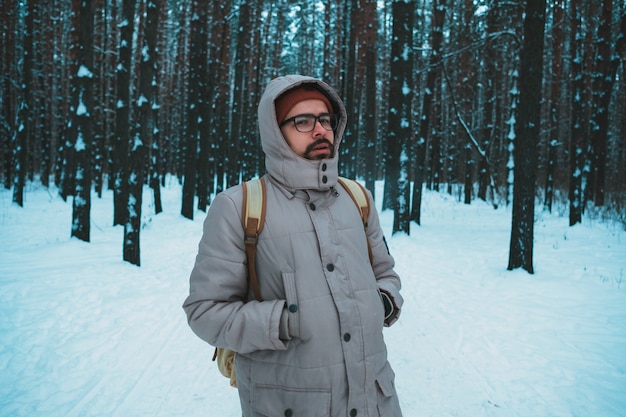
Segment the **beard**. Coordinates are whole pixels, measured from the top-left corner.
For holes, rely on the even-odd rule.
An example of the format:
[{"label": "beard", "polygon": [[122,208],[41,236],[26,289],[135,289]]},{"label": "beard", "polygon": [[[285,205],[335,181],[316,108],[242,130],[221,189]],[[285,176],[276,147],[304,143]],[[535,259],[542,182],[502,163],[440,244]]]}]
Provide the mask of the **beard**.
[{"label": "beard", "polygon": [[[319,160],[323,159],[332,158],[335,152],[335,145],[325,138],[320,138],[308,145],[305,151],[303,156],[308,159],[313,160]],[[327,145],[326,152],[322,153],[313,153],[316,149],[323,145]]]}]

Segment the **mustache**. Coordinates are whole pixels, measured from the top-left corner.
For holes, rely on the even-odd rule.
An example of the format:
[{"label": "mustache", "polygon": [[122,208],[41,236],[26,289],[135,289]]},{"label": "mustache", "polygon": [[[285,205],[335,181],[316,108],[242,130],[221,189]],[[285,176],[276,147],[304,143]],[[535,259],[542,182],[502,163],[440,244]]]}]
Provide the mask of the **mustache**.
[{"label": "mustache", "polygon": [[312,152],[314,148],[322,144],[326,144],[327,145],[329,149],[330,155],[334,155],[334,152],[335,148],[334,144],[327,139],[325,138],[319,138],[307,146],[306,151],[305,149],[305,154],[308,154]]}]

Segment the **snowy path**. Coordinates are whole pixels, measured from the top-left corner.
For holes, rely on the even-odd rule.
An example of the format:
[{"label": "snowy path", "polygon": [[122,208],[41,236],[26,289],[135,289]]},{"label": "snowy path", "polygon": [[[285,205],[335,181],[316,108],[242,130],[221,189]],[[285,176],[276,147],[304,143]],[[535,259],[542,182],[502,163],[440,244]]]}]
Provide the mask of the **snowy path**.
[{"label": "snowy path", "polygon": [[[510,217],[505,210],[495,211],[479,203],[466,206],[439,195],[426,194],[422,227],[413,226],[412,236],[395,236],[388,240],[403,282],[406,302],[400,322],[385,333],[405,416],[521,417],[626,416],[626,285],[621,281],[626,271],[626,233],[598,224],[567,228],[566,219],[540,214],[535,231],[535,275],[507,271]],[[202,213],[193,223],[178,217],[178,189],[165,190],[165,214],[147,217],[142,236],[142,268],[121,262],[121,227],[111,228],[111,200],[94,200],[92,211],[92,243],[86,244],[68,238],[72,206],[41,190],[28,193],[25,210],[11,205],[9,192],[0,191],[0,417],[45,417],[240,416],[236,393],[210,362],[213,349],[196,338],[186,324],[181,304],[187,292],[187,281],[201,231]],[[383,225],[390,227],[391,213],[382,213]]]},{"label": "snowy path", "polygon": [[[403,398],[413,416],[626,416],[626,300],[621,281],[626,263],[626,252],[623,240],[606,241],[606,232],[579,227],[571,230],[563,225],[564,219],[547,219],[536,229],[535,276],[519,271],[509,272],[505,270],[508,258],[510,215],[503,211],[493,211],[478,203],[471,207],[458,205],[441,212],[438,207],[426,208],[430,218],[416,231],[414,238],[393,238],[391,245],[403,277],[415,277],[404,281],[407,307],[403,314],[414,319],[404,320],[394,330],[392,358],[399,368],[397,387],[410,386],[415,389]],[[560,233],[575,235],[577,240],[567,239]],[[601,273],[589,274],[590,267]]]}]

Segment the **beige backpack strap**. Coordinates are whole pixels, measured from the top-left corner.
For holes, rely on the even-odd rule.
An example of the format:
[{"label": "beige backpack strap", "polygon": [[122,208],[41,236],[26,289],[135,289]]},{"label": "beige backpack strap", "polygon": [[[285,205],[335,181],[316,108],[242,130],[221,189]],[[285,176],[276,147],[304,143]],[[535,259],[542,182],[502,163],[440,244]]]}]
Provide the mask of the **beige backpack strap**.
[{"label": "beige backpack strap", "polygon": [[262,177],[261,179],[255,179],[242,183],[243,191],[242,221],[245,234],[245,245],[248,269],[248,279],[257,300],[262,302],[256,271],[255,256],[258,237],[262,230],[264,225],[266,209],[265,192],[265,182]]},{"label": "beige backpack strap", "polygon": [[[348,191],[348,193],[358,208],[361,216],[365,232],[367,235],[369,212],[370,214],[370,206],[365,189],[359,182],[349,179],[343,177],[339,177],[338,180],[341,185]],[[369,241],[367,239],[368,253],[371,264],[372,261],[372,253]]]}]

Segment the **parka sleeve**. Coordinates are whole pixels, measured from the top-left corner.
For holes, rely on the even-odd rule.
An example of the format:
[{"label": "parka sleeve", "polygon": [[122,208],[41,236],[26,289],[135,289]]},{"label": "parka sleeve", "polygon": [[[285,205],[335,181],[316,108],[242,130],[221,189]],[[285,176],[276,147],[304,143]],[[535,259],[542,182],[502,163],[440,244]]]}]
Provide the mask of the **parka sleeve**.
[{"label": "parka sleeve", "polygon": [[395,263],[393,256],[391,255],[381,227],[378,213],[375,207],[374,201],[368,189],[367,194],[371,208],[368,220],[367,236],[372,252],[372,267],[380,291],[388,296],[393,306],[394,310],[390,317],[385,322],[385,326],[390,326],[398,320],[403,303],[403,299],[400,293],[401,285],[401,281],[394,269]]},{"label": "parka sleeve", "polygon": [[285,350],[287,345],[279,339],[280,317],[285,303],[283,299],[259,302],[252,296],[250,302],[245,302],[249,294],[243,227],[241,223],[241,202],[241,191],[218,194],[210,207],[203,225],[203,234],[189,282],[190,287],[189,294],[183,304],[189,325],[196,335],[213,346],[226,347],[240,353],[247,353],[258,350]]}]

